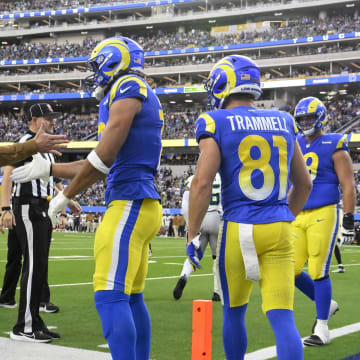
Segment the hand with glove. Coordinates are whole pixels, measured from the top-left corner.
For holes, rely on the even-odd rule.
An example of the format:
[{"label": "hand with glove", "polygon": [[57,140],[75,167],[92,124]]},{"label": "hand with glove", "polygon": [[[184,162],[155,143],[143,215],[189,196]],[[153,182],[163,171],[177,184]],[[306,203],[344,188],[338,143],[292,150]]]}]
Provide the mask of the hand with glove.
[{"label": "hand with glove", "polygon": [[35,179],[43,179],[47,183],[49,180],[51,169],[51,164],[50,160],[46,159],[38,153],[33,156],[33,160],[26,164],[13,170],[11,176],[11,181],[18,183],[25,183]]},{"label": "hand with glove", "polygon": [[202,259],[203,255],[202,251],[200,247],[200,232],[198,235],[193,238],[191,242],[187,242],[187,246],[186,253],[192,266],[194,271],[198,268],[201,269],[202,267],[200,264],[200,260]]},{"label": "hand with glove", "polygon": [[355,238],[354,216],[353,214],[349,212],[344,214],[343,219],[341,231],[340,244],[341,247],[343,244],[348,245],[352,244]]},{"label": "hand with glove", "polygon": [[48,214],[51,220],[53,227],[57,226],[56,225],[56,215],[67,206],[71,199],[67,198],[63,193],[63,191],[61,191],[50,201],[49,205]]}]

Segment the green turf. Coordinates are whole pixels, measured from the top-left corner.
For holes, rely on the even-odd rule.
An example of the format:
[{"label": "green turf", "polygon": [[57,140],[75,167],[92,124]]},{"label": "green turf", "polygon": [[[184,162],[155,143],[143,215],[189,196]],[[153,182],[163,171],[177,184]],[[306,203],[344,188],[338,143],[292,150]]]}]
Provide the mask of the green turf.
[{"label": "green turf", "polygon": [[[100,322],[95,309],[91,284],[71,286],[68,284],[91,283],[94,266],[92,257],[93,235],[55,232],[51,250],[49,266],[49,281],[50,285],[67,284],[67,286],[51,287],[51,300],[62,308],[58,314],[43,314],[46,325],[56,326],[63,338],[55,344],[93,350],[108,351],[97,346],[106,343],[102,335]],[[213,280],[211,276],[194,277],[188,281],[182,299],[174,302],[171,294],[178,278],[149,280],[146,283],[145,296],[152,321],[152,343],[151,360],[182,360],[191,358],[192,308],[192,299],[211,299],[213,288]],[[343,262],[347,265],[345,274],[331,274],[333,285],[333,298],[339,302],[340,310],[329,323],[332,329],[360,322],[360,313],[358,305],[360,297],[359,275],[360,261],[360,247],[353,246],[342,249]],[[154,263],[149,264],[148,279],[172,276],[178,276],[181,270],[181,265],[167,263],[182,263],[184,259],[184,239],[156,238],[152,243]],[[265,316],[261,313],[261,302],[258,287],[255,286],[247,312],[248,352],[275,345],[274,337]],[[360,353],[360,332],[334,339],[330,345],[322,348],[305,348],[305,359],[321,360],[329,359],[334,360],[343,359],[354,354]],[[311,327],[315,317],[315,306],[297,290],[295,296],[295,315],[296,323],[302,337],[310,335]],[[220,303],[213,303],[213,360],[225,360],[222,342],[222,312]],[[7,309],[0,309],[0,336],[7,336],[4,332],[9,331],[17,319],[17,310]],[[0,276],[1,282],[4,274],[6,255],[6,237],[0,235]],[[210,274],[212,270],[212,261],[208,251],[202,262],[204,268],[196,274]],[[74,259],[68,256],[84,256]]]}]

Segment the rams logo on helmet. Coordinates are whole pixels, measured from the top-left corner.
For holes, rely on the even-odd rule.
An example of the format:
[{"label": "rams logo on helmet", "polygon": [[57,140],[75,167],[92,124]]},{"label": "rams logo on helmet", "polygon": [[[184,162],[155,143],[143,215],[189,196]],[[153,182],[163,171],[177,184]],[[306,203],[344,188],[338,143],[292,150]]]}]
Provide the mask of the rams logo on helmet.
[{"label": "rams logo on helmet", "polygon": [[213,109],[222,108],[224,101],[229,95],[237,93],[250,94],[256,100],[260,97],[262,93],[260,81],[260,69],[250,58],[238,55],[231,55],[224,58],[214,65],[209,75],[204,87],[208,94],[209,105]]},{"label": "rams logo on helmet", "polygon": [[108,84],[118,75],[122,73],[127,73],[133,71],[143,73],[144,56],[144,52],[140,45],[131,39],[119,36],[106,39],[99,43],[92,52],[91,56],[87,63],[88,68],[94,73],[86,78],[85,82],[88,92],[91,92],[99,86],[104,86]]}]

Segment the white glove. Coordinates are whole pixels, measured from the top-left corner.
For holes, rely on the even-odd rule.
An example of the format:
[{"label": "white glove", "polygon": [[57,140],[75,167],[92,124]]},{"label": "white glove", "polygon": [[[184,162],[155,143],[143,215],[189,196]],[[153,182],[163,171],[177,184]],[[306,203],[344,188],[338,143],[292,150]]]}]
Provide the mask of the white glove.
[{"label": "white glove", "polygon": [[61,191],[50,201],[49,205],[48,214],[51,220],[53,227],[57,226],[56,225],[56,217],[57,213],[64,209],[71,199],[67,198],[63,193],[63,191]]},{"label": "white glove", "polygon": [[50,174],[51,164],[50,160],[45,159],[38,153],[33,156],[33,160],[26,164],[13,170],[11,175],[11,179],[13,182],[22,183],[28,182],[34,179],[42,179],[47,184],[49,180]]}]

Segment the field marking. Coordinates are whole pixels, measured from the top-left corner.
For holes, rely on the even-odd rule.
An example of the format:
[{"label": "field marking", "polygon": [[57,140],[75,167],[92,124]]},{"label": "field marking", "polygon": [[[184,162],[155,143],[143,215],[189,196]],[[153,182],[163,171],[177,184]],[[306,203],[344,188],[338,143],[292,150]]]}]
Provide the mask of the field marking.
[{"label": "field marking", "polygon": [[185,264],[181,263],[165,263],[163,264],[172,265],[178,265],[182,266]]},{"label": "field marking", "polygon": [[[276,346],[272,346],[270,347],[264,348],[251,353],[245,355],[245,360],[264,360],[271,359],[275,357],[276,357]],[[360,331],[360,322],[352,324],[343,327],[331,330],[330,331],[330,338],[333,339],[353,333]],[[305,337],[301,339],[303,340],[308,337]]]},{"label": "field marking", "polygon": [[[54,284],[48,286],[50,287],[61,287],[74,286],[93,285],[93,282],[84,282],[80,283],[76,283],[60,284]],[[178,275],[176,275],[174,276],[157,277],[151,278],[147,278],[144,280],[148,281],[157,280],[172,279],[176,279],[180,276]],[[192,279],[194,277],[198,277],[213,276],[213,273],[208,273],[204,274],[195,274],[191,275]],[[19,288],[21,287],[17,287],[17,290],[21,289]],[[0,292],[2,289],[3,288],[0,288]]]},{"label": "field marking", "polygon": [[62,360],[66,359],[87,360],[111,360],[111,355],[107,352],[82,349],[49,344],[39,344],[28,342],[22,342],[14,341],[8,338],[0,337],[1,360],[24,360],[43,359]]}]

